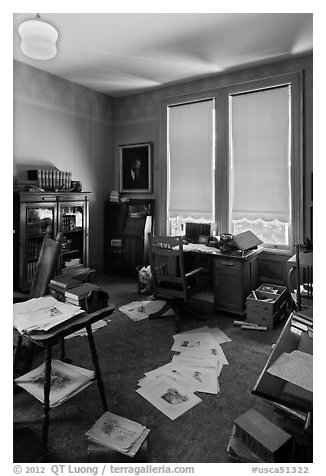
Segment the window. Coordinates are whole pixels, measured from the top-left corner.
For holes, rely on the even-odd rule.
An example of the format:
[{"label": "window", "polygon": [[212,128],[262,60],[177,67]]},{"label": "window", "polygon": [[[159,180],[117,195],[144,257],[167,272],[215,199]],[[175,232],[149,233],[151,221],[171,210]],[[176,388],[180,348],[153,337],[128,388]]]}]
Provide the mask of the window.
[{"label": "window", "polygon": [[230,96],[229,105],[229,209],[230,231],[234,234],[250,229],[268,246],[289,248],[291,232],[291,85],[286,85],[279,87],[247,92]]},{"label": "window", "polygon": [[168,140],[167,149],[168,162],[167,173],[168,192],[167,197],[167,211],[168,229],[171,235],[185,234],[185,222],[191,222],[210,223],[214,221],[214,203],[215,199],[214,188],[214,128],[214,99],[207,100],[169,106],[167,110],[167,136]]},{"label": "window", "polygon": [[160,198],[164,205],[159,220],[159,232],[170,234],[183,234],[185,221],[211,222],[216,224],[218,233],[237,233],[250,229],[263,240],[265,247],[287,252],[293,250],[293,244],[303,240],[303,188],[302,165],[302,74],[298,72],[249,82],[184,97],[164,100],[162,112],[162,137],[166,139],[163,143]]}]

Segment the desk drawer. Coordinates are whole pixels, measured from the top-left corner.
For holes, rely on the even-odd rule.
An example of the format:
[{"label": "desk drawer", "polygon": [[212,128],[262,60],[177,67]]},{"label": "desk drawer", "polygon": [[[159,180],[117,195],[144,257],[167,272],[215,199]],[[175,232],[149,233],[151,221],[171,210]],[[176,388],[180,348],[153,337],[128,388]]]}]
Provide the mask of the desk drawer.
[{"label": "desk drawer", "polygon": [[242,265],[240,261],[230,258],[217,258],[219,259],[215,259],[215,265],[216,269],[220,270],[225,269],[223,270],[229,269],[233,271],[238,271],[240,270]]}]

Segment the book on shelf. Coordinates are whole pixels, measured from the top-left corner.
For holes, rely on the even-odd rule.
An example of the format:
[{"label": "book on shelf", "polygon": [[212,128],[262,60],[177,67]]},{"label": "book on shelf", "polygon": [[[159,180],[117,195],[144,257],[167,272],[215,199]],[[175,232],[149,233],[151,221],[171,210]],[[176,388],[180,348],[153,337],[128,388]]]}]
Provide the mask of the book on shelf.
[{"label": "book on shelf", "polygon": [[141,424],[107,411],[102,415],[86,433],[89,444],[97,444],[114,450],[127,456],[134,457],[137,452],[147,437],[150,430]]},{"label": "book on shelf", "polygon": [[[83,368],[57,360],[52,360],[51,364],[51,368],[50,407],[56,407],[90,385],[95,375],[94,371]],[[44,397],[45,365],[43,362],[40,366],[25,374],[15,379],[15,383],[43,403]]]},{"label": "book on shelf", "polygon": [[64,264],[66,268],[71,268],[76,267],[81,265],[80,258],[75,258],[73,259],[64,261]]}]

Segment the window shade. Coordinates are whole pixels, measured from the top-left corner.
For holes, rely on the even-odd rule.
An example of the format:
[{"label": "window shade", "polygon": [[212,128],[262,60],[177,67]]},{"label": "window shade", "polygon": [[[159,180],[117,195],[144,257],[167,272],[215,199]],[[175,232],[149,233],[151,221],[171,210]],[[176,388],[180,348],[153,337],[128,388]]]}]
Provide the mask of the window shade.
[{"label": "window shade", "polygon": [[291,90],[289,85],[275,88],[231,96],[230,119],[230,134],[231,170],[230,179],[231,219],[236,220],[243,218],[250,220],[262,219],[268,221],[276,219],[284,223],[290,223],[290,98]]},{"label": "window shade", "polygon": [[168,213],[170,218],[180,216],[185,218],[202,219],[214,222],[214,209],[213,205],[214,189],[214,146],[214,100],[203,101],[168,107]]}]

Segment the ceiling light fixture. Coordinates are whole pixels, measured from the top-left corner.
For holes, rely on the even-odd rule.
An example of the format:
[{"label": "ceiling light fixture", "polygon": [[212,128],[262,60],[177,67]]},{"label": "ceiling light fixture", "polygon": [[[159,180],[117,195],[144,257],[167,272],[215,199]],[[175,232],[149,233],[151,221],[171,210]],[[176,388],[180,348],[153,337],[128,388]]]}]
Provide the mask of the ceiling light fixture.
[{"label": "ceiling light fixture", "polygon": [[22,22],[19,26],[18,31],[21,38],[21,50],[27,57],[38,60],[48,60],[54,58],[57,53],[56,43],[58,39],[58,32],[55,27],[42,19],[38,13],[35,18],[29,19]]}]

